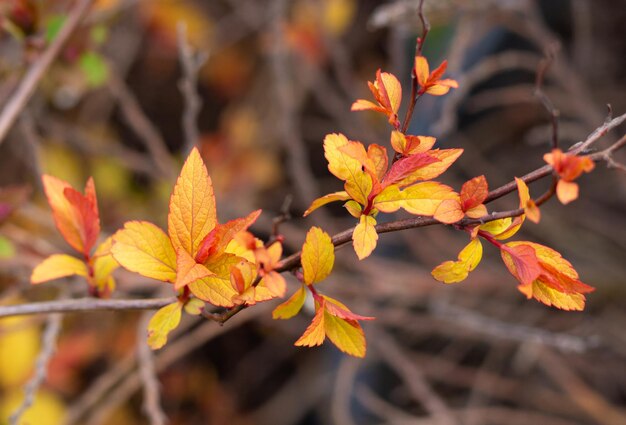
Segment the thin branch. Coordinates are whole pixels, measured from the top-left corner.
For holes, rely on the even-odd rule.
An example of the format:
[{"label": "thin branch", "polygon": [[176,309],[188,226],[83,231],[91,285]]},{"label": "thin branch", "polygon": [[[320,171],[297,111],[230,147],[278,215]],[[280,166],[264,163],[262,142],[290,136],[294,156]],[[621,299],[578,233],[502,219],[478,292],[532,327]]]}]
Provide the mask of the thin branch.
[{"label": "thin branch", "polygon": [[202,106],[202,100],[197,92],[198,76],[199,71],[208,58],[208,54],[204,53],[196,53],[188,42],[187,33],[187,28],[185,22],[179,22],[177,27],[179,59],[182,66],[183,75],[179,82],[179,87],[183,95],[184,101],[184,109],[182,121],[185,138],[185,152],[190,152],[193,147],[197,146],[199,139],[199,132],[197,124],[197,120]]},{"label": "thin branch", "polygon": [[558,129],[560,112],[554,105],[550,99],[543,90],[545,76],[550,66],[553,61],[559,47],[559,44],[555,42],[546,49],[546,57],[540,61],[536,76],[534,95],[540,100],[551,117],[552,129],[552,148],[555,149],[558,147]]},{"label": "thin branch", "polygon": [[167,418],[160,404],[160,397],[159,382],[156,375],[154,355],[147,343],[145,336],[148,323],[151,317],[151,313],[145,313],[139,323],[137,331],[137,352],[139,371],[144,390],[143,395],[144,399],[143,404],[143,409],[150,421],[150,425],[163,425],[167,423]]},{"label": "thin branch", "polygon": [[90,298],[75,299],[33,303],[27,304],[4,306],[0,306],[0,318],[4,317],[24,315],[56,313],[63,312],[81,312],[103,310],[134,310],[157,309],[165,306],[176,301],[176,297],[166,297],[168,298],[145,299],[117,300],[105,300]]},{"label": "thin branch", "polygon": [[21,417],[33,403],[37,392],[47,375],[47,366],[49,361],[56,349],[56,344],[61,328],[63,315],[59,314],[53,314],[48,318],[45,331],[42,340],[42,349],[37,359],[35,369],[34,375],[24,388],[25,397],[22,403],[10,417],[9,420],[10,425],[16,425],[21,423]]},{"label": "thin branch", "polygon": [[76,29],[87,12],[94,0],[80,0],[75,3],[73,8],[69,13],[65,23],[57,35],[48,47],[33,65],[29,69],[22,79],[12,96],[0,114],[0,144],[4,141],[8,133],[33,94],[38,84],[71,35]]}]

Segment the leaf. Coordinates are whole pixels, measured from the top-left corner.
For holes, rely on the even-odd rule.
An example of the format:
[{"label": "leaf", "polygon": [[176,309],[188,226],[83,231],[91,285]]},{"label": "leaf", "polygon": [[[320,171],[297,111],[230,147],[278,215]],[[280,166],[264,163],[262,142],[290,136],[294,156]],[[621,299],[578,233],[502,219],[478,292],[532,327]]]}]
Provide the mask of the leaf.
[{"label": "leaf", "polygon": [[181,320],[183,303],[177,301],[158,310],[150,320],[148,326],[148,337],[147,344],[154,350],[162,348],[166,344],[167,340],[168,334],[178,326]]},{"label": "leaf", "polygon": [[378,237],[375,227],[376,221],[373,217],[366,215],[361,215],[359,223],[355,228],[352,237],[354,250],[360,260],[362,260],[370,255],[375,248],[377,243]]},{"label": "leaf", "polygon": [[566,180],[559,180],[556,189],[557,197],[561,203],[565,205],[577,199],[579,195],[579,188],[577,183],[565,181]]},{"label": "leaf", "polygon": [[395,162],[383,179],[383,186],[387,186],[391,184],[395,184],[401,182],[421,169],[440,160],[431,156],[426,153],[419,153],[421,154],[416,154],[405,157]]},{"label": "leaf", "polygon": [[418,81],[419,86],[421,87],[418,93],[426,93],[437,96],[445,94],[452,88],[458,88],[458,84],[455,80],[449,79],[441,79],[447,67],[447,61],[444,60],[433,72],[429,74],[429,67],[426,58],[420,56],[416,56],[415,59],[414,71]]},{"label": "leaf", "polygon": [[343,352],[350,355],[361,358],[365,356],[366,352],[366,342],[363,330],[357,321],[343,319],[332,315],[326,310],[324,314],[324,330],[326,335],[337,348]]},{"label": "leaf", "polygon": [[368,82],[368,85],[378,104],[378,105],[366,100],[360,99],[353,103],[351,110],[356,111],[371,110],[385,114],[388,118],[389,123],[397,127],[400,125],[397,115],[401,102],[402,92],[401,84],[394,75],[377,70],[375,83]]},{"label": "leaf", "polygon": [[470,271],[474,270],[480,262],[482,258],[483,248],[479,239],[475,238],[470,241],[470,243],[462,249],[457,258],[457,261],[446,261],[435,268],[431,273],[436,280],[446,283],[454,283],[462,281],[466,279]]},{"label": "leaf", "polygon": [[205,304],[205,302],[197,298],[190,298],[184,305],[184,309],[187,314],[193,315],[197,316],[201,314],[204,308]]},{"label": "leaf", "polygon": [[463,211],[465,212],[481,205],[488,196],[488,184],[484,175],[481,175],[468,181],[463,184],[460,194],[460,199]]},{"label": "leaf", "polygon": [[217,224],[215,200],[211,180],[197,148],[193,148],[184,165],[171,195],[168,218],[168,231],[174,249],[183,248],[194,258],[203,239]]},{"label": "leaf", "polygon": [[389,213],[396,211],[402,207],[406,198],[405,193],[399,189],[397,185],[390,185],[385,188],[374,198],[373,203],[373,207],[382,212]]},{"label": "leaf", "polygon": [[8,239],[1,235],[0,236],[0,259],[7,259],[12,258],[14,257],[16,252],[14,244]]},{"label": "leaf", "polygon": [[520,229],[525,217],[523,215],[514,219],[507,217],[502,219],[494,220],[484,224],[479,227],[480,230],[485,231],[491,234],[495,239],[500,240],[504,240],[509,238],[513,236]]},{"label": "leaf", "polygon": [[89,283],[97,289],[97,295],[100,297],[108,297],[112,293],[115,288],[115,280],[111,274],[120,266],[113,256],[111,252],[113,241],[112,237],[109,237],[99,245],[91,259],[92,262],[93,274],[89,279]]},{"label": "leaf", "polygon": [[189,284],[188,287],[191,293],[198,298],[216,306],[227,307],[233,307],[233,297],[239,294],[231,285],[231,268],[235,266],[241,261],[241,257],[230,254],[224,254],[216,258],[205,264],[206,267],[215,274],[195,281]]},{"label": "leaf", "polygon": [[[508,248],[522,249],[526,247],[533,249],[541,271],[537,278],[530,283],[521,283],[517,288],[529,298],[533,297],[537,300],[549,306],[551,305],[566,310],[583,310],[585,303],[585,293],[591,292],[596,289],[580,281],[577,273],[570,263],[566,260],[555,250],[536,243],[520,241],[507,243]],[[519,276],[520,272],[511,259],[503,254],[503,260],[513,275],[521,282]]]},{"label": "leaf", "polygon": [[333,133],[326,136],[324,140],[324,148],[325,156],[328,162],[328,168],[331,173],[341,180],[345,181],[350,180],[354,180],[357,173],[362,173],[361,165],[358,161],[340,150],[341,147],[349,143],[348,139],[342,134],[337,134]]},{"label": "leaf", "polygon": [[528,285],[538,278],[542,271],[534,249],[527,245],[516,245],[510,246],[506,244],[501,247],[501,255],[505,264],[509,270],[519,281],[523,285]]},{"label": "leaf", "polygon": [[274,297],[284,297],[286,292],[286,282],[281,274],[273,271],[271,271],[263,277],[262,281],[265,287],[269,290],[270,294]]},{"label": "leaf", "polygon": [[261,209],[251,212],[247,217],[234,219],[223,224],[219,224],[204,237],[198,248],[195,258],[196,262],[203,263],[207,261],[209,256],[223,253],[228,245],[238,233],[245,231],[257,220],[261,213]]},{"label": "leaf", "polygon": [[461,220],[464,216],[460,203],[457,199],[448,199],[441,202],[434,213],[433,217],[439,221],[446,224],[451,224]]},{"label": "leaf", "polygon": [[314,318],[301,337],[295,342],[294,346],[306,346],[311,347],[320,345],[324,342],[325,336],[325,329],[324,325],[325,317],[324,303],[317,308]]},{"label": "leaf", "polygon": [[[0,322],[0,385],[4,388],[8,388],[13,387],[17,388],[21,387],[32,374],[37,357],[40,350],[40,346],[41,336],[39,330],[39,325],[30,318],[26,316],[15,316],[1,319]],[[10,303],[15,305],[24,303],[28,301],[15,297],[10,297]],[[4,297],[0,305],[7,305],[7,299]],[[21,393],[20,403],[23,398],[23,393]],[[7,394],[3,394],[3,398]]]},{"label": "leaf", "polygon": [[434,145],[436,141],[436,137],[426,136],[420,136],[406,135],[397,130],[393,130],[391,136],[391,144],[395,151],[405,156],[407,156],[419,153],[424,153],[431,149]]},{"label": "leaf", "polygon": [[87,277],[88,275],[87,265],[82,261],[74,257],[64,254],[54,254],[46,259],[37,266],[36,266],[31,275],[31,284],[37,284],[51,280],[76,275]]},{"label": "leaf", "polygon": [[178,248],[176,252],[177,264],[176,281],[175,279],[174,289],[179,290],[195,281],[214,274],[214,273],[209,270],[202,264],[197,263],[195,259],[191,257],[187,251],[182,248]]},{"label": "leaf", "polygon": [[138,273],[143,276],[172,283],[176,282],[176,254],[168,236],[159,228],[150,222],[140,221],[129,221],[124,224],[124,228],[116,232],[113,236],[113,244],[111,252],[116,261],[123,267],[130,271]]},{"label": "leaf", "polygon": [[426,152],[428,155],[438,160],[417,170],[404,179],[398,182],[399,187],[403,187],[408,186],[415,182],[434,179],[445,172],[459,157],[463,153],[463,149],[435,149]]},{"label": "leaf", "polygon": [[388,156],[386,148],[377,144],[369,144],[367,151],[367,155],[373,165],[373,171],[376,178],[379,182],[382,179],[388,167]]},{"label": "leaf", "polygon": [[363,209],[362,205],[357,202],[353,200],[350,200],[344,204],[344,206],[349,213],[351,215],[356,218],[360,218]]},{"label": "leaf", "polygon": [[305,217],[312,213],[315,210],[326,204],[337,201],[342,201],[351,199],[347,192],[343,191],[338,191],[340,192],[335,192],[321,197],[314,200],[307,210],[304,212],[303,216]]},{"label": "leaf", "polygon": [[363,205],[368,204],[368,198],[373,188],[373,181],[371,175],[364,171],[357,171],[351,178],[347,180],[344,186],[345,191],[349,194],[351,198]]},{"label": "leaf", "polygon": [[52,210],[55,223],[59,231],[70,246],[79,252],[88,255],[96,240],[100,229],[95,191],[92,178],[86,183],[85,196],[74,190],[68,183],[49,175],[44,175],[42,179],[48,202]]},{"label": "leaf", "polygon": [[307,233],[305,242],[302,248],[302,262],[304,283],[310,285],[322,281],[331,273],[335,261],[334,247],[331,237],[321,229],[317,227],[312,227]]},{"label": "leaf", "polygon": [[[415,215],[433,216],[444,200],[458,200],[458,194],[450,187],[437,182],[422,182],[409,187],[404,190],[404,200],[402,207],[408,212]],[[444,210],[440,211],[443,215]]]},{"label": "leaf", "polygon": [[301,286],[290,298],[275,308],[272,313],[272,317],[275,319],[289,319],[293,317],[299,313],[303,306],[306,298],[306,293],[305,286]]}]

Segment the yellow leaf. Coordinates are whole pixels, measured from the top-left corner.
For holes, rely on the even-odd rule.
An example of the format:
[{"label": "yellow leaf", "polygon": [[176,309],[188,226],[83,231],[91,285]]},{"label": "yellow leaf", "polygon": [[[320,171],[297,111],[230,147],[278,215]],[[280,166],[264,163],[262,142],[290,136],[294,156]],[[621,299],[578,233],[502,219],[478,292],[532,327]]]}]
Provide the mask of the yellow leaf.
[{"label": "yellow leaf", "polygon": [[524,215],[513,219],[509,217],[492,221],[484,224],[479,227],[480,229],[489,233],[497,240],[502,240],[507,239],[515,235],[520,228],[524,221]]},{"label": "yellow leaf", "polygon": [[351,215],[356,218],[360,218],[363,209],[362,205],[357,202],[353,200],[348,200],[344,205],[344,206],[349,213]]},{"label": "yellow leaf", "polygon": [[[38,326],[26,316],[20,317],[19,316],[0,319],[0,387],[4,388],[21,385],[26,382],[33,370],[34,366],[40,347],[40,334]],[[19,304],[27,301],[19,299],[14,299],[11,304]]]},{"label": "yellow leaf", "polygon": [[197,298],[190,298],[184,305],[184,309],[186,313],[192,315],[196,315],[194,316],[200,315],[205,306],[205,302]]},{"label": "yellow leaf", "polygon": [[514,177],[517,185],[520,201],[519,207],[524,209],[524,213],[528,219],[537,224],[540,220],[540,210],[530,196],[529,189],[526,183],[521,179]]},{"label": "yellow leaf", "polygon": [[349,194],[351,198],[363,205],[367,205],[369,196],[372,190],[373,186],[372,178],[369,173],[360,170],[355,172],[351,178],[347,180],[344,186],[345,191]]},{"label": "yellow leaf", "polygon": [[[390,106],[392,111],[397,114],[401,104],[402,94],[402,90],[401,85],[399,81],[394,75],[389,73],[384,72],[380,74],[383,85],[388,97]],[[381,87],[378,88],[382,91]]]},{"label": "yellow leaf", "polygon": [[337,201],[347,200],[351,199],[347,192],[343,191],[338,191],[340,192],[335,192],[321,197],[314,200],[307,210],[304,212],[303,216],[306,217],[315,210],[326,204]]},{"label": "yellow leaf", "polygon": [[306,297],[306,293],[305,286],[301,286],[289,299],[282,303],[273,310],[272,315],[273,319],[289,319],[293,317],[298,314],[304,304]]},{"label": "yellow leaf", "polygon": [[271,271],[264,276],[262,280],[264,287],[266,287],[271,295],[271,298],[276,297],[284,297],[286,290],[286,282],[281,274],[273,271]]},{"label": "yellow leaf", "polygon": [[406,198],[405,193],[400,190],[397,185],[390,185],[381,191],[374,199],[373,203],[373,207],[382,212],[389,213],[396,211],[402,207]]},{"label": "yellow leaf", "polygon": [[215,274],[192,282],[188,286],[193,295],[216,306],[226,307],[230,307],[234,306],[233,299],[238,293],[231,284],[230,275],[231,268],[235,266],[242,260],[241,257],[229,254],[225,254],[216,258],[204,265]]},{"label": "yellow leaf", "polygon": [[72,256],[64,254],[55,254],[42,261],[33,271],[31,277],[31,283],[36,284],[64,277],[75,275],[86,277],[88,276],[88,272],[86,264],[82,261]]},{"label": "yellow leaf", "polygon": [[366,215],[362,215],[360,218],[359,224],[356,226],[352,236],[354,250],[360,260],[368,257],[377,245],[378,235],[375,228],[376,221],[373,217]]},{"label": "yellow leaf", "polygon": [[334,247],[331,237],[321,229],[317,227],[312,227],[308,232],[302,248],[302,262],[304,282],[309,285],[322,281],[331,273],[335,261]]},{"label": "yellow leaf", "polygon": [[181,319],[183,304],[177,301],[158,310],[150,320],[148,326],[148,345],[155,350],[164,346],[167,341],[168,334],[178,326]]},{"label": "yellow leaf", "polygon": [[317,308],[316,313],[311,323],[300,338],[295,342],[294,346],[306,346],[311,347],[320,345],[324,342],[325,336],[325,328],[324,324],[325,316],[325,310],[323,304]]},{"label": "yellow leaf", "polygon": [[184,164],[171,196],[168,217],[168,231],[174,249],[183,248],[194,258],[198,248],[203,239],[217,224],[215,199],[211,180],[198,150],[194,148]]},{"label": "yellow leaf", "polygon": [[431,180],[437,177],[446,171],[458,158],[463,153],[463,149],[437,149],[433,150],[426,151],[428,155],[439,160],[439,161],[433,163],[419,169],[398,183],[400,187],[407,186],[417,181]]},{"label": "yellow leaf", "polygon": [[359,323],[353,320],[345,320],[332,315],[325,311],[324,316],[324,328],[326,335],[342,352],[353,356],[363,358],[366,353],[366,342],[364,333]]},{"label": "yellow leaf", "polygon": [[388,155],[385,147],[376,144],[372,144],[368,146],[367,155],[373,165],[373,170],[374,174],[379,181],[382,179],[388,167]]},{"label": "yellow leaf", "polygon": [[115,270],[119,267],[119,263],[115,259],[111,253],[113,238],[109,237],[102,243],[98,246],[94,254],[93,259],[94,282],[99,291],[104,294],[112,292],[115,286],[115,282],[111,274]]},{"label": "yellow leaf", "polygon": [[404,200],[402,207],[409,213],[417,215],[433,216],[442,202],[445,200],[451,200],[458,199],[459,195],[450,187],[437,182],[422,182],[409,187],[404,190]]},{"label": "yellow leaf", "polygon": [[129,221],[124,224],[124,228],[113,234],[113,245],[110,252],[121,266],[131,271],[153,279],[170,282],[176,282],[176,254],[168,237],[161,229],[151,223],[143,221]]},{"label": "yellow leaf", "polygon": [[199,279],[212,275],[214,274],[203,265],[196,262],[194,258],[191,257],[187,251],[180,247],[177,251],[177,270],[176,279],[174,287],[177,291],[182,288]]},{"label": "yellow leaf", "polygon": [[484,216],[488,214],[488,210],[484,204],[479,205],[465,211],[465,213],[468,217],[473,218],[479,218]]},{"label": "yellow leaf", "polygon": [[531,286],[523,286],[521,285],[517,288],[529,298],[533,297],[540,302],[548,306],[553,306],[562,310],[575,311],[580,311],[584,310],[586,298],[583,294],[577,293],[564,293],[556,290],[545,284],[541,278],[534,281]]},{"label": "yellow leaf", "polygon": [[346,30],[353,19],[357,9],[357,2],[354,0],[324,0],[323,5],[323,9],[322,24],[327,31],[334,35],[340,35]]},{"label": "yellow leaf", "polygon": [[329,171],[338,178],[344,181],[352,179],[354,182],[356,174],[362,173],[361,165],[359,161],[342,152],[340,148],[348,144],[349,142],[347,138],[342,134],[337,134],[333,133],[326,136],[324,140],[324,146],[325,156],[329,164],[328,167]]},{"label": "yellow leaf", "polygon": [[431,273],[436,280],[446,283],[454,283],[462,281],[466,279],[470,271],[474,270],[480,262],[482,258],[483,248],[480,239],[476,238],[471,240],[469,244],[464,247],[459,254],[457,261],[446,261],[435,268]]}]

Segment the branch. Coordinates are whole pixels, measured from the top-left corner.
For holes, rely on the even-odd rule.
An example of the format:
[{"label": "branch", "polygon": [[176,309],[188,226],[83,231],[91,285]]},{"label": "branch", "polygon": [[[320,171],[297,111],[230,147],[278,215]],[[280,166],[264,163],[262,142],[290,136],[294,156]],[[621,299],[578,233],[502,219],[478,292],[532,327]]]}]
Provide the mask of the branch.
[{"label": "branch", "polygon": [[56,37],[42,54],[37,61],[32,64],[21,81],[0,115],[0,144],[3,142],[16,120],[20,113],[24,108],[33,94],[37,85],[70,36],[76,29],[83,18],[89,9],[94,0],[78,0],[69,14],[66,22]]},{"label": "branch", "polygon": [[151,425],[165,425],[167,422],[167,418],[160,404],[160,398],[159,383],[155,368],[154,354],[148,345],[145,336],[151,315],[148,313],[144,313],[137,330],[138,337],[137,340],[137,353],[139,374],[144,388],[143,395],[144,399],[143,404],[143,409],[149,419]]},{"label": "branch", "polygon": [[8,306],[0,306],[0,318],[4,317],[24,315],[56,313],[63,312],[81,312],[103,310],[113,311],[116,310],[134,310],[157,309],[165,306],[176,301],[177,297],[166,297],[168,298],[146,299],[116,300],[105,300],[89,298],[75,299],[34,303]]},{"label": "branch", "polygon": [[179,86],[184,98],[183,127],[185,138],[185,150],[187,153],[191,151],[193,147],[197,146],[199,139],[199,131],[197,125],[197,121],[202,105],[202,101],[196,90],[198,82],[198,72],[209,56],[205,53],[196,54],[193,50],[188,41],[187,34],[187,25],[183,22],[179,22],[177,28],[177,38],[179,54],[179,60],[182,66],[183,75],[179,82]]},{"label": "branch", "polygon": [[42,349],[37,359],[34,375],[24,388],[25,397],[22,403],[9,418],[9,423],[12,425],[20,424],[22,416],[35,400],[36,393],[46,377],[47,373],[47,364],[54,353],[56,348],[56,342],[61,329],[62,321],[62,314],[54,314],[48,318],[46,328],[42,340]]}]

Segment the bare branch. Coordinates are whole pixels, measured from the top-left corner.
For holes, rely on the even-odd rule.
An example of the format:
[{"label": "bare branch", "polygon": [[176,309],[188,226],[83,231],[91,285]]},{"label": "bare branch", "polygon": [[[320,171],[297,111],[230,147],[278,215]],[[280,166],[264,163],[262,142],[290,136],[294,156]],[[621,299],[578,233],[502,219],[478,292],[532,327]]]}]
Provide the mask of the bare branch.
[{"label": "bare branch", "polygon": [[202,105],[202,101],[197,92],[198,76],[198,72],[208,58],[208,54],[194,52],[187,38],[187,28],[185,22],[179,22],[177,28],[177,38],[179,55],[179,59],[182,66],[183,75],[179,82],[179,87],[183,95],[184,101],[184,109],[182,121],[185,138],[185,152],[187,153],[191,151],[193,147],[197,146],[199,139],[199,131],[197,125],[197,121]]},{"label": "bare branch", "polygon": [[16,305],[4,306],[0,306],[0,318],[3,317],[24,315],[41,314],[64,312],[81,312],[103,310],[134,310],[157,309],[176,301],[176,297],[166,297],[168,298],[145,299],[117,300],[107,300],[88,298],[53,301]]},{"label": "bare branch", "polygon": [[35,90],[39,82],[70,36],[76,29],[87,12],[94,0],[80,0],[75,3],[73,8],[70,12],[66,21],[59,33],[35,63],[30,67],[0,115],[0,144],[3,142],[15,121],[28,102]]},{"label": "bare branch", "polygon": [[137,331],[137,353],[140,377],[144,388],[143,397],[144,395],[143,409],[150,421],[150,425],[163,425],[167,423],[167,418],[161,406],[160,401],[159,381],[156,375],[154,356],[153,352],[147,344],[145,336],[148,323],[151,317],[151,313],[145,313],[139,323]]},{"label": "bare branch", "polygon": [[22,416],[33,403],[37,392],[39,388],[45,379],[47,374],[47,366],[49,361],[56,349],[56,344],[61,328],[63,315],[59,314],[54,314],[48,317],[45,331],[42,340],[42,349],[37,359],[35,369],[34,375],[26,385],[24,391],[25,397],[22,403],[10,417],[8,422],[12,425],[19,425]]}]

